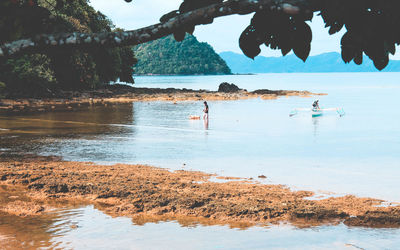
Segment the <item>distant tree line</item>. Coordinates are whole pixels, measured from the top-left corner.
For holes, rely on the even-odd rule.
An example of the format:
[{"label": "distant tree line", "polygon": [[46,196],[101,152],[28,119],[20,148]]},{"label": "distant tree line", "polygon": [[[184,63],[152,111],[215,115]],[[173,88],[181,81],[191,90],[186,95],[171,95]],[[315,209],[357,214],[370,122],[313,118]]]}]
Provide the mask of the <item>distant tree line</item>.
[{"label": "distant tree line", "polygon": [[139,45],[135,49],[135,54],[138,60],[138,62],[135,68],[135,73],[140,74],[176,74],[180,75],[203,74],[207,75],[212,74],[231,74],[230,70],[223,59],[217,54],[215,52],[211,46],[206,43],[201,43],[192,35],[187,35],[185,39],[181,42],[176,42],[172,36],[168,36],[164,38],[154,41]]},{"label": "distant tree line", "polygon": [[[118,79],[125,82],[133,83],[133,67],[136,62],[133,52],[132,47],[128,46],[109,48],[98,46],[88,46],[85,50],[74,48],[65,48],[57,47],[46,49],[41,53],[21,54],[7,58],[0,58],[0,92],[25,94],[29,96],[36,93],[51,95],[54,90],[70,90],[93,89]],[[87,0],[75,0],[71,1],[65,0],[2,0],[0,4],[0,44],[26,37],[46,33],[74,32],[91,33],[118,31],[113,24],[106,16],[90,7]]]}]

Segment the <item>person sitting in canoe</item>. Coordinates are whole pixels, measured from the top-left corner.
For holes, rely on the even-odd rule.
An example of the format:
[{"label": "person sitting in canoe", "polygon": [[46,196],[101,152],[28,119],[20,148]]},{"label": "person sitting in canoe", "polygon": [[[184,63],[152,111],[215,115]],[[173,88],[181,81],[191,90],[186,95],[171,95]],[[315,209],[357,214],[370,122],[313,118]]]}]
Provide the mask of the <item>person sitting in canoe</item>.
[{"label": "person sitting in canoe", "polygon": [[314,111],[315,110],[320,110],[319,104],[319,100],[315,100],[317,101],[314,101],[312,105]]}]

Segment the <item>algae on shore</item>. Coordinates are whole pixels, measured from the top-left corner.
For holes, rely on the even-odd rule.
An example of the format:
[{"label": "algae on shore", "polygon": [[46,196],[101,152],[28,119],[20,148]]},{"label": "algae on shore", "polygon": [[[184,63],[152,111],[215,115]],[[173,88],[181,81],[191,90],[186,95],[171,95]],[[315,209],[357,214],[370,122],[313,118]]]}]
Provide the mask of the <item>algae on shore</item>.
[{"label": "algae on shore", "polygon": [[24,159],[4,158],[0,165],[0,178],[2,184],[15,185],[21,185],[27,188],[28,194],[33,200],[38,202],[49,199],[54,199],[60,201],[85,201],[95,204],[106,213],[118,216],[128,216],[140,222],[174,219],[183,220],[188,217],[190,220],[205,221],[210,224],[244,224],[249,225],[275,223],[283,221],[287,221],[299,226],[310,226],[325,223],[335,223],[343,221],[346,225],[355,226],[378,227],[400,227],[400,206],[379,206],[384,201],[370,198],[360,198],[349,195],[343,197],[329,198],[320,200],[304,199],[313,196],[314,192],[304,191],[292,191],[285,186],[261,184],[252,180],[228,180],[224,182],[213,182],[209,180],[212,175],[201,172],[187,171],[182,170],[171,172],[165,169],[141,165],[116,164],[111,166],[97,165],[91,163],[69,162],[47,157],[28,157]]}]

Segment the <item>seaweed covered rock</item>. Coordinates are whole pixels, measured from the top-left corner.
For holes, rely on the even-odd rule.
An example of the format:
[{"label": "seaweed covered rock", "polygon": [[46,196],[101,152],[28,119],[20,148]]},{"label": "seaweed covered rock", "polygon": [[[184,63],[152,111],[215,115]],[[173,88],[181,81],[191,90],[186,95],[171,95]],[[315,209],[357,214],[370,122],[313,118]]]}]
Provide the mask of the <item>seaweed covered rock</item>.
[{"label": "seaweed covered rock", "polygon": [[224,92],[226,93],[237,92],[241,90],[239,87],[232,83],[232,84],[225,82],[224,82],[219,85],[218,92]]}]

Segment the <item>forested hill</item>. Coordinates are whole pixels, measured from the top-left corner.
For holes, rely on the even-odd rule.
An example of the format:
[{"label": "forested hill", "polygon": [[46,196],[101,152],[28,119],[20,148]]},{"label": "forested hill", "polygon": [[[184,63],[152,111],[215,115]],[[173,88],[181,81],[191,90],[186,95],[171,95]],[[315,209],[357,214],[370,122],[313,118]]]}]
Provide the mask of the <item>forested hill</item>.
[{"label": "forested hill", "polygon": [[138,60],[135,70],[136,74],[167,74],[180,75],[203,74],[207,75],[220,74],[231,74],[231,71],[225,62],[213,49],[208,43],[200,43],[193,35],[187,35],[185,39],[181,42],[176,42],[172,36],[168,36],[164,38],[137,46],[135,48],[135,55]]},{"label": "forested hill", "polygon": [[[306,73],[325,72],[376,72],[378,71],[374,66],[372,61],[368,57],[364,55],[363,62],[361,65],[357,65],[353,62],[346,64],[343,61],[340,54],[336,52],[325,53],[309,57],[305,63],[299,59],[294,55],[288,55],[284,57],[271,57],[257,56],[254,60],[250,59],[244,55],[231,52],[223,52],[219,54],[227,63],[233,73],[289,73],[302,72]],[[388,65],[383,71],[386,72],[400,72],[400,61],[395,60],[391,60]]]}]

